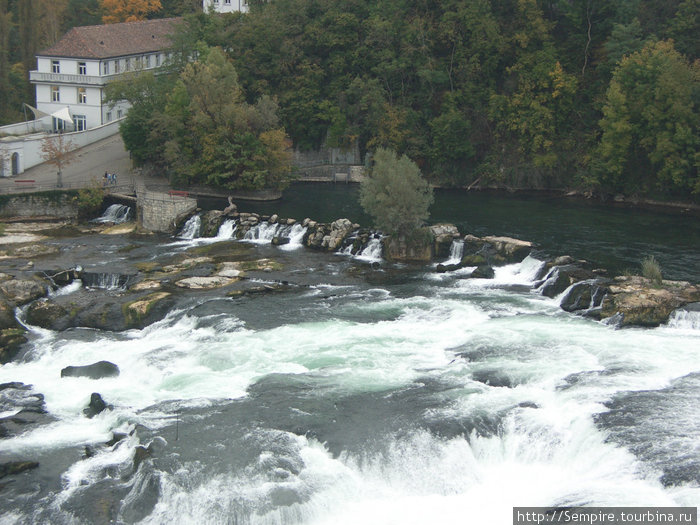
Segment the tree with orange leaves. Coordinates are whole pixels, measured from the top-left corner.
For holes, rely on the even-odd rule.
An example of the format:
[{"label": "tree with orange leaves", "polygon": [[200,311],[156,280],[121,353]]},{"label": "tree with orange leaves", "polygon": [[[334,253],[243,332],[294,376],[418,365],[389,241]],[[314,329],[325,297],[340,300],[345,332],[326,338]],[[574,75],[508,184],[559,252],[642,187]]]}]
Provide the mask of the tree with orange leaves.
[{"label": "tree with orange leaves", "polygon": [[103,20],[105,24],[136,21],[145,19],[148,15],[162,9],[161,0],[102,0],[102,8],[104,13]]}]

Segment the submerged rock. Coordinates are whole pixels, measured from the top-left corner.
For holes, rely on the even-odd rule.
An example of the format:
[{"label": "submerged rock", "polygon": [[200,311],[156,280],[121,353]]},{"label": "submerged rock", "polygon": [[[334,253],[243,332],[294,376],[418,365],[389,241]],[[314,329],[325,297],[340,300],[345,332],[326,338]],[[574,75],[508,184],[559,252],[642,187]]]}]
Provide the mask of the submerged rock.
[{"label": "submerged rock", "polygon": [[91,396],[90,401],[87,407],[83,409],[83,413],[87,418],[91,418],[107,409],[111,410],[114,406],[105,403],[103,399],[99,393],[92,393]]},{"label": "submerged rock", "polygon": [[61,377],[86,377],[92,379],[99,379],[109,377],[115,377],[121,375],[118,366],[108,361],[100,361],[89,365],[79,366],[69,366],[61,370]]},{"label": "submerged rock", "polygon": [[9,476],[16,475],[28,470],[34,469],[39,467],[39,463],[34,461],[16,461],[12,462],[0,463],[0,479]]}]

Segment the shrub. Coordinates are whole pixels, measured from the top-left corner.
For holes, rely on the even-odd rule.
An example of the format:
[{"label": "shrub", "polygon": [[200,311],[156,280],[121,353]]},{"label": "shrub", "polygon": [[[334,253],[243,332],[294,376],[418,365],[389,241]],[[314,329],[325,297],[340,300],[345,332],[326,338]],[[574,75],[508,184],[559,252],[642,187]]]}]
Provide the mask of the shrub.
[{"label": "shrub", "polygon": [[429,217],[429,208],[433,201],[432,189],[422,176],[419,167],[405,155],[398,158],[395,152],[381,148],[374,154],[374,165],[369,176],[362,181],[360,195],[360,203],[366,212],[373,217],[376,226],[386,234],[405,239],[413,237],[417,231]]},{"label": "shrub", "polygon": [[76,198],[79,216],[83,218],[87,218],[96,216],[100,209],[104,198],[104,191],[101,187],[93,186],[88,188],[80,189]]},{"label": "shrub", "polygon": [[661,270],[660,266],[658,262],[653,255],[647,256],[649,257],[644,258],[641,264],[641,268],[642,276],[650,280],[655,284],[660,285],[663,279]]}]

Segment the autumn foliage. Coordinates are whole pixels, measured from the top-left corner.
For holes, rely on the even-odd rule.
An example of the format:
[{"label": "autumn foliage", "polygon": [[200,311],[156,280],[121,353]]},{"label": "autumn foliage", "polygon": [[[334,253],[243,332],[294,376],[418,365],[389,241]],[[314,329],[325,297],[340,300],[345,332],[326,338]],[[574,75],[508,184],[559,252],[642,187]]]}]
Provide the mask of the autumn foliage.
[{"label": "autumn foliage", "polygon": [[103,18],[103,22],[106,24],[143,20],[150,14],[160,10],[162,7],[160,0],[102,0]]}]

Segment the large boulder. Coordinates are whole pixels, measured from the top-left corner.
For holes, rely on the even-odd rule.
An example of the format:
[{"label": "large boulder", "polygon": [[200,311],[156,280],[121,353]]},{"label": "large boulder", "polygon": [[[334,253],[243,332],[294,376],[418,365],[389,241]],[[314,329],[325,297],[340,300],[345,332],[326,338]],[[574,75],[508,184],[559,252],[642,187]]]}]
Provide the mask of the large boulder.
[{"label": "large boulder", "polygon": [[614,279],[608,289],[608,293],[602,303],[601,316],[604,319],[614,318],[619,326],[635,326],[654,327],[666,322],[673,311],[687,304],[700,301],[700,286],[678,281],[663,281],[661,285],[657,285],[648,279],[640,276],[621,276]]},{"label": "large boulder", "polygon": [[386,237],[382,239],[384,250],[384,257],[391,261],[426,263],[432,261],[432,240],[430,235],[417,235],[415,239],[410,239],[395,237]]},{"label": "large boulder", "polygon": [[20,327],[16,328],[8,328],[0,330],[0,364],[4,364],[10,362],[18,354],[21,347],[27,340],[24,329]]},{"label": "large boulder", "polygon": [[49,299],[44,299],[33,303],[26,309],[26,319],[29,324],[49,329],[58,330],[64,330],[71,326],[70,317],[70,312],[63,306]]},{"label": "large boulder", "polygon": [[547,297],[553,298],[561,294],[571,285],[584,280],[592,280],[596,278],[596,274],[589,270],[580,267],[574,264],[569,264],[562,266],[555,266],[550,269],[549,273],[545,276],[544,280],[536,284],[539,288],[540,293]]},{"label": "large boulder", "polygon": [[23,279],[12,279],[0,283],[0,290],[8,300],[18,306],[26,304],[46,295],[48,290],[45,285],[35,280]]},{"label": "large boulder", "polygon": [[563,296],[560,302],[560,307],[564,310],[570,312],[585,310],[589,310],[601,306],[604,297],[608,290],[606,285],[608,281],[600,280],[586,280],[577,283],[570,287],[565,296]]},{"label": "large boulder", "polygon": [[466,235],[464,239],[464,251],[462,263],[463,266],[477,266],[482,265],[499,266],[521,262],[531,251],[534,245],[530,242],[508,237],[488,236],[481,238],[471,235]]},{"label": "large boulder", "polygon": [[433,240],[434,254],[436,258],[443,258],[443,259],[449,255],[452,242],[460,237],[460,233],[455,225],[447,223],[441,223],[429,227]]},{"label": "large boulder", "polygon": [[220,227],[224,219],[224,212],[216,210],[211,210],[201,215],[201,224],[200,237],[215,237],[218,233]]},{"label": "large boulder", "polygon": [[119,376],[120,371],[117,365],[108,361],[100,361],[89,365],[77,366],[69,366],[61,370],[61,377],[86,377],[90,379],[99,379]]},{"label": "large boulder", "polygon": [[10,413],[11,415],[0,419],[0,438],[16,436],[36,426],[54,420],[51,416],[47,414],[43,395],[33,391],[32,386],[17,382],[0,384],[0,413]]},{"label": "large boulder", "polygon": [[350,220],[344,218],[334,221],[330,226],[330,230],[327,235],[324,235],[321,241],[321,247],[329,251],[336,251],[342,246],[344,241],[356,227]]}]

